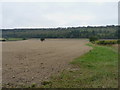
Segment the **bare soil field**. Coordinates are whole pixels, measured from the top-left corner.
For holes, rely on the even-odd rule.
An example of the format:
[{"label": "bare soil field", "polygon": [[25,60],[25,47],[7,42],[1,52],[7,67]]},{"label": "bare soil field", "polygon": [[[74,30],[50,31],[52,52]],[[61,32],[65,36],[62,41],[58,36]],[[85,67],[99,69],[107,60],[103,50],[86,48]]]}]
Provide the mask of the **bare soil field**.
[{"label": "bare soil field", "polygon": [[92,49],[91,47],[84,45],[88,43],[88,41],[84,39],[47,39],[43,42],[42,42],[39,40],[29,39],[31,40],[18,41],[2,42],[2,79],[3,87],[15,86],[18,87],[21,85],[30,85],[34,83],[38,84],[40,85],[42,81],[48,80],[50,77],[51,76],[57,74],[63,70],[69,68],[70,66],[69,62],[70,62],[75,59],[75,58],[80,56]]}]

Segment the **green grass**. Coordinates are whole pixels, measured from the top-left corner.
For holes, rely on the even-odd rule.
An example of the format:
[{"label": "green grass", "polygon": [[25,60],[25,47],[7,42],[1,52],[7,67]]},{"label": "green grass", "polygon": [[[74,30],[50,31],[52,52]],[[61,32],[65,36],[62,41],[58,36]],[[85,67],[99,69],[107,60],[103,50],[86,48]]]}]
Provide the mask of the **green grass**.
[{"label": "green grass", "polygon": [[24,38],[0,38],[0,41],[4,40],[7,41],[16,41],[23,40],[27,40]]},{"label": "green grass", "polygon": [[45,88],[117,88],[118,86],[118,54],[117,50],[111,47],[105,46],[101,46],[90,44],[86,44],[89,46],[93,47],[93,49],[84,55],[75,59],[71,64],[74,66],[73,70],[67,70],[63,71],[60,75],[53,76],[51,79],[52,84],[43,85],[42,87]]},{"label": "green grass", "polygon": [[5,40],[10,41],[16,41],[23,40],[23,38],[8,38]]}]

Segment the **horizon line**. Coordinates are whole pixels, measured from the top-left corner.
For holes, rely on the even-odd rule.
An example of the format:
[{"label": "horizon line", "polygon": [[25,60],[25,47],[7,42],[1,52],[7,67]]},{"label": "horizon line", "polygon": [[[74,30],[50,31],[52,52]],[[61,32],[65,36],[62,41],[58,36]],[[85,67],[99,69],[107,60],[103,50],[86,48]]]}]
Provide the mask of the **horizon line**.
[{"label": "horizon line", "polygon": [[114,25],[112,24],[110,25],[93,25],[81,26],[72,26],[60,27],[20,27],[8,28],[0,28],[1,29],[48,29],[53,28],[51,29],[56,28],[67,28],[80,27],[100,27],[113,26],[120,26],[115,24]]}]

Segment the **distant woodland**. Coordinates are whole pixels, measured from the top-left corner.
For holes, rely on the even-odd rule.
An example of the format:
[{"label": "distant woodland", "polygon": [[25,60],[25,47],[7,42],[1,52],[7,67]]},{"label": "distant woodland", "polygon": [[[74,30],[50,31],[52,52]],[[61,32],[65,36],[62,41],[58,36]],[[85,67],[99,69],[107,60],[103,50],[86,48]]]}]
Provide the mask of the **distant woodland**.
[{"label": "distant woodland", "polygon": [[2,31],[2,37],[5,38],[88,38],[92,36],[96,36],[101,39],[117,39],[118,37],[118,26],[112,25],[108,25],[110,26],[95,26],[79,27],[75,27],[59,28],[61,27],[57,28],[29,28],[25,29],[23,28],[19,29],[21,28],[9,29],[1,29]]}]

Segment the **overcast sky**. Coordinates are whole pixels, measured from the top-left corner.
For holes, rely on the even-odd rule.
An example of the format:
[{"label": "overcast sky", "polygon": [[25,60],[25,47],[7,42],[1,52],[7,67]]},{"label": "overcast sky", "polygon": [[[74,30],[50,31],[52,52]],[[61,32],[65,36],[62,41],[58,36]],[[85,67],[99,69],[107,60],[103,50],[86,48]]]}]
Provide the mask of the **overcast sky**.
[{"label": "overcast sky", "polygon": [[42,27],[40,28],[47,27],[71,27],[76,26],[74,27],[81,26],[86,26],[95,25],[93,26],[100,25],[114,25],[118,24],[118,3],[116,2],[43,2],[10,2],[12,3],[5,2],[7,3],[2,3],[2,28],[15,28],[34,27]]}]

